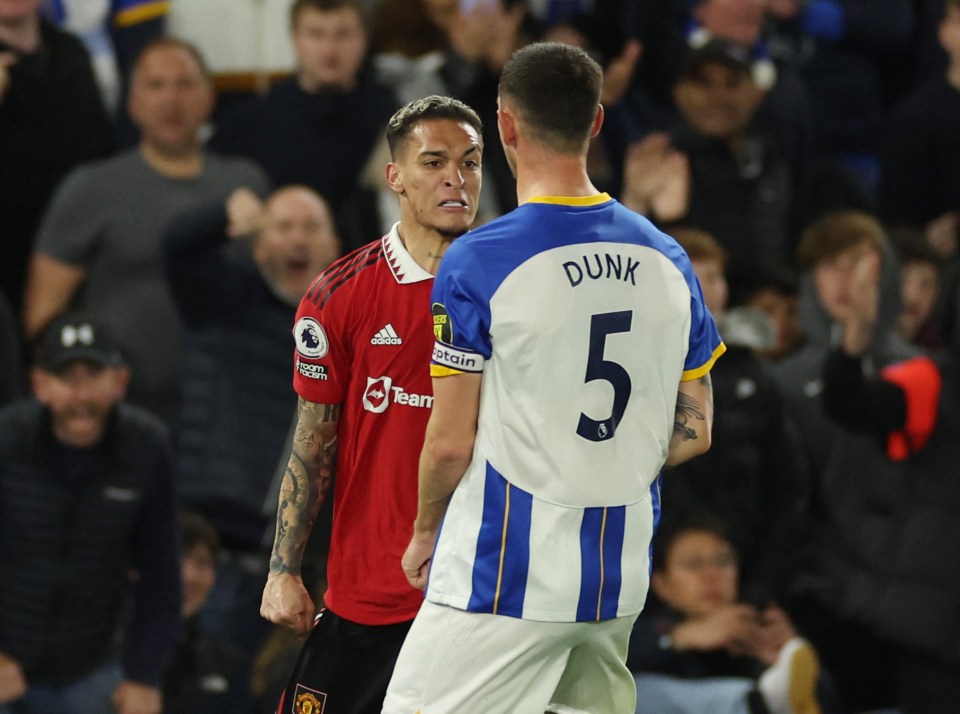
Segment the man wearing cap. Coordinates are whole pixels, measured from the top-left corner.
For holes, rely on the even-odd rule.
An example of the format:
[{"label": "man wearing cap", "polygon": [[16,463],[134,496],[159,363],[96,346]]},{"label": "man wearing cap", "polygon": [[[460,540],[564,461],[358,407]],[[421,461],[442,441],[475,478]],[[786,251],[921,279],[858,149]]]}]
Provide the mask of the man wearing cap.
[{"label": "man wearing cap", "polygon": [[[67,711],[79,714],[159,714],[161,674],[178,638],[180,595],[178,540],[168,437],[162,423],[144,411],[121,402],[130,376],[117,343],[102,323],[75,312],[57,319],[42,336],[31,376],[34,398],[9,405],[0,412],[0,591],[0,714]],[[115,637],[130,593],[132,598],[121,646]]]},{"label": "man wearing cap", "polygon": [[787,258],[796,198],[789,167],[767,138],[751,126],[765,95],[762,78],[748,50],[728,40],[714,39],[691,51],[672,92],[683,121],[668,133],[653,133],[630,148],[625,161],[623,204],[650,218],[662,228],[684,225],[707,231],[719,241],[731,256],[729,271],[733,285],[760,266],[781,263]]}]

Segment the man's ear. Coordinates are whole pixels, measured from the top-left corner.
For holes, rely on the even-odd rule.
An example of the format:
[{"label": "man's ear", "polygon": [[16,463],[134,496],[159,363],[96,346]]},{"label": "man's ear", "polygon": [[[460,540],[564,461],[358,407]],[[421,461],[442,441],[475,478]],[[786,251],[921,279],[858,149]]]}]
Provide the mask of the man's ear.
[{"label": "man's ear", "polygon": [[517,140],[517,130],[516,119],[509,109],[505,109],[501,107],[497,111],[498,127],[502,142],[506,146],[516,146]]},{"label": "man's ear", "polygon": [[591,129],[590,138],[595,138],[599,133],[603,124],[605,115],[603,104],[598,105],[598,106],[596,115]]},{"label": "man's ear", "polygon": [[386,166],[385,174],[387,183],[391,190],[400,195],[404,195],[405,191],[403,185],[399,166],[393,162],[389,162]]}]

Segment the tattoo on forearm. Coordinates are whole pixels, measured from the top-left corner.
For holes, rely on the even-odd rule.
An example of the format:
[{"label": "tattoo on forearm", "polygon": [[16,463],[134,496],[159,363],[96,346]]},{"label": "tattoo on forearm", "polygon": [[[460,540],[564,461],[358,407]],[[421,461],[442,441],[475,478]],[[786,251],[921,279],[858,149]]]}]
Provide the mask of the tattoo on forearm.
[{"label": "tattoo on forearm", "polygon": [[278,509],[276,533],[270,568],[271,573],[299,573],[301,556],[332,478],[337,446],[336,425],[339,417],[340,405],[317,404],[300,399],[298,417],[291,453],[281,487]]},{"label": "tattoo on forearm", "polygon": [[682,441],[693,440],[698,439],[696,429],[692,428],[688,425],[691,419],[696,419],[702,421],[706,420],[706,415],[700,403],[696,400],[682,393],[678,393],[677,402],[675,411],[674,436]]}]

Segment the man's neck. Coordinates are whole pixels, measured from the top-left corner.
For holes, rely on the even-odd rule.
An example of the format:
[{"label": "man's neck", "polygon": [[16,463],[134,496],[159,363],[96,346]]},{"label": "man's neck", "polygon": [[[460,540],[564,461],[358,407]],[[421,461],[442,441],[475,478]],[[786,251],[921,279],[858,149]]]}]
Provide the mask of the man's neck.
[{"label": "man's neck", "polygon": [[199,147],[195,147],[181,151],[166,151],[148,142],[140,142],[139,152],[148,165],[158,173],[168,178],[181,179],[193,178],[200,174],[203,168],[203,154]]},{"label": "man's neck", "polygon": [[525,157],[517,156],[517,190],[518,204],[522,204],[538,196],[580,197],[596,195],[600,192],[591,182],[586,169],[586,157],[579,155],[564,155],[543,151],[532,151]]},{"label": "man's neck", "polygon": [[355,80],[348,84],[336,84],[322,83],[308,76],[304,72],[297,73],[296,81],[299,88],[304,92],[308,94],[333,93],[339,93],[348,94],[354,91],[357,85]]},{"label": "man's neck", "polygon": [[425,270],[433,275],[437,273],[442,257],[453,241],[452,237],[442,235],[435,230],[426,227],[412,220],[402,219],[397,229],[407,251],[416,262]]},{"label": "man's neck", "polygon": [[16,52],[30,54],[38,50],[41,42],[40,21],[37,13],[29,13],[21,18],[0,23],[0,41]]}]

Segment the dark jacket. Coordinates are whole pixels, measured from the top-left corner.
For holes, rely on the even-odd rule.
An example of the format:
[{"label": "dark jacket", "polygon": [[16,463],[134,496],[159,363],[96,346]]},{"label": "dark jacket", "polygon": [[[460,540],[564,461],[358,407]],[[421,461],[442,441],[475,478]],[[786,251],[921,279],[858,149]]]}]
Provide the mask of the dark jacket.
[{"label": "dark jacket", "polygon": [[390,90],[376,83],[368,73],[362,73],[355,89],[348,93],[336,90],[311,94],[302,90],[294,79],[277,82],[266,96],[228,113],[220,122],[209,146],[215,151],[247,157],[261,165],[276,187],[294,183],[308,185],[326,198],[335,212],[357,189],[358,179],[374,146],[397,104]]},{"label": "dark jacket", "polygon": [[165,429],[153,415],[120,403],[113,412],[101,446],[87,450],[65,448],[54,439],[47,412],[34,400],[15,403],[0,412],[0,649],[20,662],[31,684],[66,684],[80,677],[109,659],[127,595],[133,590],[133,613],[123,638],[123,666],[125,678],[153,686],[159,685],[162,671],[176,643],[180,617],[180,568],[176,511],[172,490],[169,445]]},{"label": "dark jacket", "polygon": [[[88,55],[80,40],[44,21],[41,26],[41,48],[35,53],[21,56],[9,69],[10,83],[0,104],[0,253],[0,288],[18,314],[21,306],[28,256],[42,215],[56,186],[69,171],[80,163],[106,156],[113,146],[113,132],[100,98]],[[0,41],[0,53],[9,49]]]},{"label": "dark jacket", "polygon": [[251,550],[259,546],[268,528],[268,516],[276,509],[276,497],[270,490],[296,410],[297,398],[291,384],[294,343],[291,333],[296,308],[273,293],[243,245],[230,242],[226,235],[227,220],[222,204],[212,204],[183,213],[168,226],[161,243],[165,271],[173,297],[184,324],[184,348],[182,366],[182,403],[177,446],[177,481],[180,498],[200,510],[214,523],[228,546]]}]

